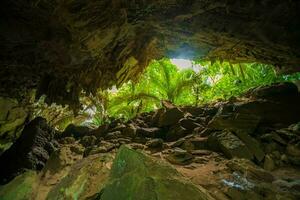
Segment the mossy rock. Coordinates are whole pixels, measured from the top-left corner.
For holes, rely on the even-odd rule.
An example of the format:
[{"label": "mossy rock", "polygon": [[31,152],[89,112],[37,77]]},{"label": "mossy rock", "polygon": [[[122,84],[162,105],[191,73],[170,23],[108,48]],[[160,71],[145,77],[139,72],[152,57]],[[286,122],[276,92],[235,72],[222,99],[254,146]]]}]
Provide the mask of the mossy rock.
[{"label": "mossy rock", "polygon": [[98,155],[93,155],[83,159],[72,166],[72,167],[68,173],[60,182],[51,189],[47,196],[46,200],[82,200],[89,199],[96,194],[100,190],[102,189],[105,184],[110,172],[110,168],[112,164],[113,158],[113,154],[96,154]]},{"label": "mossy rock", "polygon": [[0,187],[0,199],[3,200],[27,200],[34,199],[34,194],[33,194],[38,184],[38,177],[36,172],[34,171],[28,171],[13,179],[12,181],[5,185]]},{"label": "mossy rock", "polygon": [[162,161],[153,159],[140,152],[131,149],[125,146],[121,146],[115,159],[112,168],[108,184],[105,187],[95,199],[102,200],[172,200],[176,199],[185,200],[208,200],[213,199],[204,188],[194,185],[168,164]]}]

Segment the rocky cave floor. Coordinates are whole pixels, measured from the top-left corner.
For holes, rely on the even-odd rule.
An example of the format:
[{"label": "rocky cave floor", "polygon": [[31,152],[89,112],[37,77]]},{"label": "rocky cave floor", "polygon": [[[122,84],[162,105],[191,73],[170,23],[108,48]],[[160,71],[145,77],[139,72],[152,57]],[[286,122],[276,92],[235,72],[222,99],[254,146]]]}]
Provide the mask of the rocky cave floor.
[{"label": "rocky cave floor", "polygon": [[240,98],[233,98],[225,102],[220,102],[203,107],[178,107],[165,103],[164,108],[151,113],[144,113],[125,123],[119,120],[101,126],[94,130],[88,128],[71,125],[62,133],[58,133],[48,126],[45,120],[38,117],[27,125],[18,139],[11,147],[0,156],[1,167],[0,171],[1,183],[6,185],[0,186],[0,199],[107,199],[111,200],[130,199],[167,199],[190,200],[197,199],[240,200],[244,199],[295,200],[300,198],[300,95],[296,86],[290,83],[284,83],[252,89]]}]

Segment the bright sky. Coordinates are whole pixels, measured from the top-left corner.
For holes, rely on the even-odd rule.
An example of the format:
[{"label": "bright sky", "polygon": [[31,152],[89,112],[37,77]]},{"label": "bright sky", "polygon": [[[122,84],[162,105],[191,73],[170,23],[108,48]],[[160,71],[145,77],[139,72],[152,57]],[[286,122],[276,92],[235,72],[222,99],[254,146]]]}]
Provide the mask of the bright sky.
[{"label": "bright sky", "polygon": [[191,60],[181,59],[171,59],[171,63],[175,65],[181,69],[187,69],[192,68],[192,62]]},{"label": "bright sky", "polygon": [[200,66],[198,65],[193,65],[192,61],[191,60],[183,59],[171,59],[171,63],[175,65],[181,70],[188,69],[192,69],[196,72],[199,72],[200,68]]}]

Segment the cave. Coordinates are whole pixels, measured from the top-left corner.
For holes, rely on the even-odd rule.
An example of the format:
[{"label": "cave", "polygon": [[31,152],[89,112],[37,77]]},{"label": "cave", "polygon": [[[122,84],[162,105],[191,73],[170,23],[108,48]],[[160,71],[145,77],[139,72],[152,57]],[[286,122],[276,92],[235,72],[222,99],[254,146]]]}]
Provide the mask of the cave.
[{"label": "cave", "polygon": [[[288,199],[295,200],[300,198],[300,48],[300,2],[296,0],[281,1],[277,0],[93,0],[86,1],[74,0],[53,1],[49,0],[1,0],[0,5],[0,188],[0,199],[9,200],[33,199],[37,200],[52,199],[152,200],[187,199],[191,200]],[[111,103],[124,106],[117,109],[105,112]],[[179,88],[188,88],[178,98]],[[156,92],[154,84],[163,90]],[[92,115],[93,119],[86,120],[86,115]],[[126,97],[131,102],[120,102]],[[169,86],[181,83],[182,87]],[[165,79],[159,73],[161,69]],[[130,115],[125,114],[130,109]]]}]

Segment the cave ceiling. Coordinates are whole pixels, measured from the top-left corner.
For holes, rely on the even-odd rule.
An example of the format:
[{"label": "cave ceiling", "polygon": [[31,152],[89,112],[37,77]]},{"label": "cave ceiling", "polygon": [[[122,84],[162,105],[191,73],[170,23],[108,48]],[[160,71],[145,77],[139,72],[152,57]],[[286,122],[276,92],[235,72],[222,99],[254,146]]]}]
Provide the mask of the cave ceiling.
[{"label": "cave ceiling", "polygon": [[46,94],[49,102],[55,102],[63,104],[78,104],[78,94],[83,91],[88,94],[93,93],[99,88],[105,89],[115,85],[119,85],[131,79],[135,80],[151,60],[166,56],[170,57],[214,60],[218,59],[233,62],[258,62],[272,64],[282,71],[287,72],[300,71],[300,2],[296,0],[246,0],[108,0],[2,0],[0,8],[0,72],[1,80],[0,95],[20,98],[30,89],[37,89],[37,95]]}]

